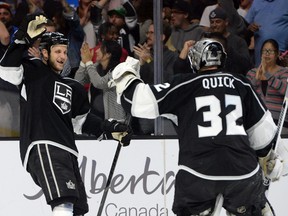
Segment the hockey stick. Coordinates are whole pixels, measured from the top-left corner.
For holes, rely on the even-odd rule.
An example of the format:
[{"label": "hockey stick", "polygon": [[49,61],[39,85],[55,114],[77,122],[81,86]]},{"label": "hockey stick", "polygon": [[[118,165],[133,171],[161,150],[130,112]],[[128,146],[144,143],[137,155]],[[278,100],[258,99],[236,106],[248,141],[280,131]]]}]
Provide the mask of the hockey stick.
[{"label": "hockey stick", "polygon": [[[288,105],[288,88],[286,88],[286,90],[283,101],[281,110],[279,116],[277,127],[275,135],[275,139],[273,145],[272,144],[272,149],[276,152],[280,141],[282,129],[283,129],[283,124],[284,124],[287,111]],[[267,194],[270,184],[271,180],[266,177],[265,178],[263,184],[267,187],[266,192]],[[288,83],[288,80],[287,81]]]},{"label": "hockey stick", "polygon": [[109,175],[106,183],[105,190],[104,190],[100,204],[99,210],[98,211],[97,216],[101,216],[104,206],[109,189],[110,183],[112,179],[117,162],[120,152],[122,146],[119,140],[118,144],[114,157],[111,168],[110,169]]},{"label": "hockey stick", "polygon": [[[285,120],[286,115],[288,106],[288,88],[286,88],[286,90],[283,101],[281,110],[279,116],[277,127],[276,133],[275,135],[276,139],[274,144],[272,148],[276,151],[278,147],[281,135],[281,134]],[[288,83],[288,78],[287,81]]]},{"label": "hockey stick", "polygon": [[[119,140],[117,147],[113,160],[110,170],[109,174],[104,191],[102,197],[99,208],[97,215],[97,216],[101,216],[104,206],[106,200],[110,185],[112,179],[116,166],[118,159],[122,146],[122,145]],[[129,114],[127,114],[127,117],[125,121],[123,122],[129,125],[131,120],[131,115]]]}]

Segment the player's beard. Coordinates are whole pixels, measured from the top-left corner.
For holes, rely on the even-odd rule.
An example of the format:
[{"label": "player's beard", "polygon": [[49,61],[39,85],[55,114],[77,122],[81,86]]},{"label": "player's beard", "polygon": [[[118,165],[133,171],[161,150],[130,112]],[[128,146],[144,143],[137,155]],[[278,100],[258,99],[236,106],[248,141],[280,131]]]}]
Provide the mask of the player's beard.
[{"label": "player's beard", "polygon": [[52,70],[58,74],[62,74],[61,73],[64,67],[64,64],[61,64],[56,61],[53,61],[52,63],[51,59],[49,59],[48,64]]}]

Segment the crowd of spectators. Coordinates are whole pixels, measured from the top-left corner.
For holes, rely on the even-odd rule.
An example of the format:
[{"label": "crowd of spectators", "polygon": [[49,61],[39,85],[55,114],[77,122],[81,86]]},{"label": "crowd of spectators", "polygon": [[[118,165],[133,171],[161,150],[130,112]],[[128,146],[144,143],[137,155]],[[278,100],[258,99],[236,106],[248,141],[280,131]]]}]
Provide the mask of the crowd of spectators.
[{"label": "crowd of spectators", "polygon": [[[141,64],[140,73],[143,80],[147,83],[154,83],[154,43],[163,43],[163,81],[169,80],[175,73],[189,73],[194,71],[189,67],[187,56],[190,47],[203,37],[211,37],[219,41],[224,45],[227,55],[227,61],[224,68],[230,72],[243,74],[254,81],[256,72],[263,68],[268,71],[264,71],[262,77],[258,77],[258,81],[268,80],[265,90],[269,96],[270,89],[276,84],[268,74],[281,71],[281,76],[286,77],[288,72],[287,67],[288,51],[288,9],[286,0],[271,1],[247,0],[163,0],[163,18],[162,41],[155,41],[153,18],[153,0],[79,0],[79,4],[73,6],[66,0],[27,0],[18,1],[1,0],[0,5],[0,60],[4,54],[20,24],[27,14],[36,13],[44,13],[48,19],[47,28],[52,25],[54,31],[61,32],[69,38],[68,62],[62,75],[78,79],[86,88],[91,100],[91,108],[103,118],[113,117],[123,119],[125,115],[115,100],[115,88],[109,82],[111,70],[120,62],[124,62],[128,55],[139,59]],[[10,136],[17,135],[19,120],[18,106],[20,98],[3,96],[3,94],[17,94],[17,89],[0,79],[0,116],[5,115],[6,120],[0,120],[0,136]],[[135,134],[146,135],[153,134],[154,126],[153,122],[138,120]],[[270,48],[275,52],[263,50],[264,42],[269,39],[275,41],[278,46]],[[278,66],[268,67],[262,57],[273,55],[274,59]],[[31,49],[30,55],[38,57],[35,50]],[[265,95],[258,88],[257,92],[265,99]],[[122,114],[116,114],[110,111],[118,111]],[[281,94],[277,103],[281,103]],[[146,123],[149,127],[145,128]]]}]

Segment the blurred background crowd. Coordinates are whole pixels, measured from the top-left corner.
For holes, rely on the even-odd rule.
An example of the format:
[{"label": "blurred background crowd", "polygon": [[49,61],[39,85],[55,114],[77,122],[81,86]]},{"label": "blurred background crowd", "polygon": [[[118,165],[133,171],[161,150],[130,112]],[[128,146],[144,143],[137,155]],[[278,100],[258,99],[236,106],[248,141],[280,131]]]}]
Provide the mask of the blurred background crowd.
[{"label": "blurred background crowd", "polygon": [[[0,5],[0,60],[4,54],[20,24],[27,14],[38,13],[44,13],[48,19],[46,26],[47,31],[59,31],[68,37],[69,41],[68,61],[61,75],[74,78],[84,85],[91,101],[91,110],[103,119],[114,118],[119,120],[128,118],[121,106],[116,101],[115,87],[111,86],[111,72],[115,66],[130,56],[138,58],[141,65],[140,74],[143,81],[149,84],[155,84],[155,74],[160,73],[164,82],[169,80],[173,75],[181,73],[193,73],[187,57],[190,47],[203,37],[209,37],[220,41],[226,50],[227,59],[223,69],[229,72],[241,74],[249,79],[256,91],[272,112],[276,122],[287,84],[288,72],[288,11],[287,0],[161,0],[161,11],[156,11],[162,17],[160,30],[156,28],[155,11],[155,6],[160,0],[81,0],[1,0]],[[19,97],[18,88],[0,79],[0,137],[19,137]],[[133,118],[131,122],[135,135],[155,135],[155,120]],[[176,135],[177,128],[171,120],[164,120],[164,130],[163,135]],[[41,58],[37,44],[29,49],[28,56]],[[155,71],[155,60],[161,61],[163,71]],[[155,39],[155,32],[160,31],[160,40]],[[163,49],[159,51],[154,48],[160,43]],[[155,58],[160,51],[163,59]]]}]

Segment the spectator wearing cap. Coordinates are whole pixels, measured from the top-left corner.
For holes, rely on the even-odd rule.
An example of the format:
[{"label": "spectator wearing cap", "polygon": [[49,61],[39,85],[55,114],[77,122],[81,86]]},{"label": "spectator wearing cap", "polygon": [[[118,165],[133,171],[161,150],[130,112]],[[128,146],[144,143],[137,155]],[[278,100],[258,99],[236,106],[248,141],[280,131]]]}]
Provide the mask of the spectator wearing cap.
[{"label": "spectator wearing cap", "polygon": [[123,0],[122,5],[119,6],[114,8],[110,8],[107,13],[108,17],[108,22],[112,23],[113,24],[118,28],[120,35],[119,34],[119,39],[121,46],[127,50],[129,56],[133,56],[133,46],[139,42],[140,36],[139,28],[136,10],[135,9],[132,3],[128,0]]},{"label": "spectator wearing cap", "polygon": [[200,20],[200,24],[205,30],[209,29],[210,25],[210,21],[209,16],[212,10],[216,9],[216,7],[221,7],[226,11],[229,22],[228,28],[229,32],[239,35],[239,36],[245,34],[247,29],[246,23],[242,16],[238,13],[237,9],[239,8],[239,0],[218,0],[214,2],[216,3],[215,4],[207,6],[204,10],[202,14],[202,16]]},{"label": "spectator wearing cap", "polygon": [[244,39],[237,35],[228,31],[228,27],[229,23],[228,19],[227,14],[224,9],[218,6],[216,9],[212,10],[209,15],[210,25],[210,31],[215,33],[216,32],[220,33],[226,38],[227,42],[226,50],[227,54],[227,61],[225,65],[226,69],[229,71],[242,74],[244,75],[253,67],[251,63],[250,56],[247,43]]},{"label": "spectator wearing cap", "polygon": [[189,40],[193,40],[198,41],[203,33],[203,29],[200,27],[198,23],[190,23],[191,17],[192,17],[191,10],[191,5],[189,2],[182,0],[176,0],[173,5],[172,7],[171,16],[172,31],[171,38],[172,45],[176,48],[177,52],[181,51],[184,45],[185,41]]}]

